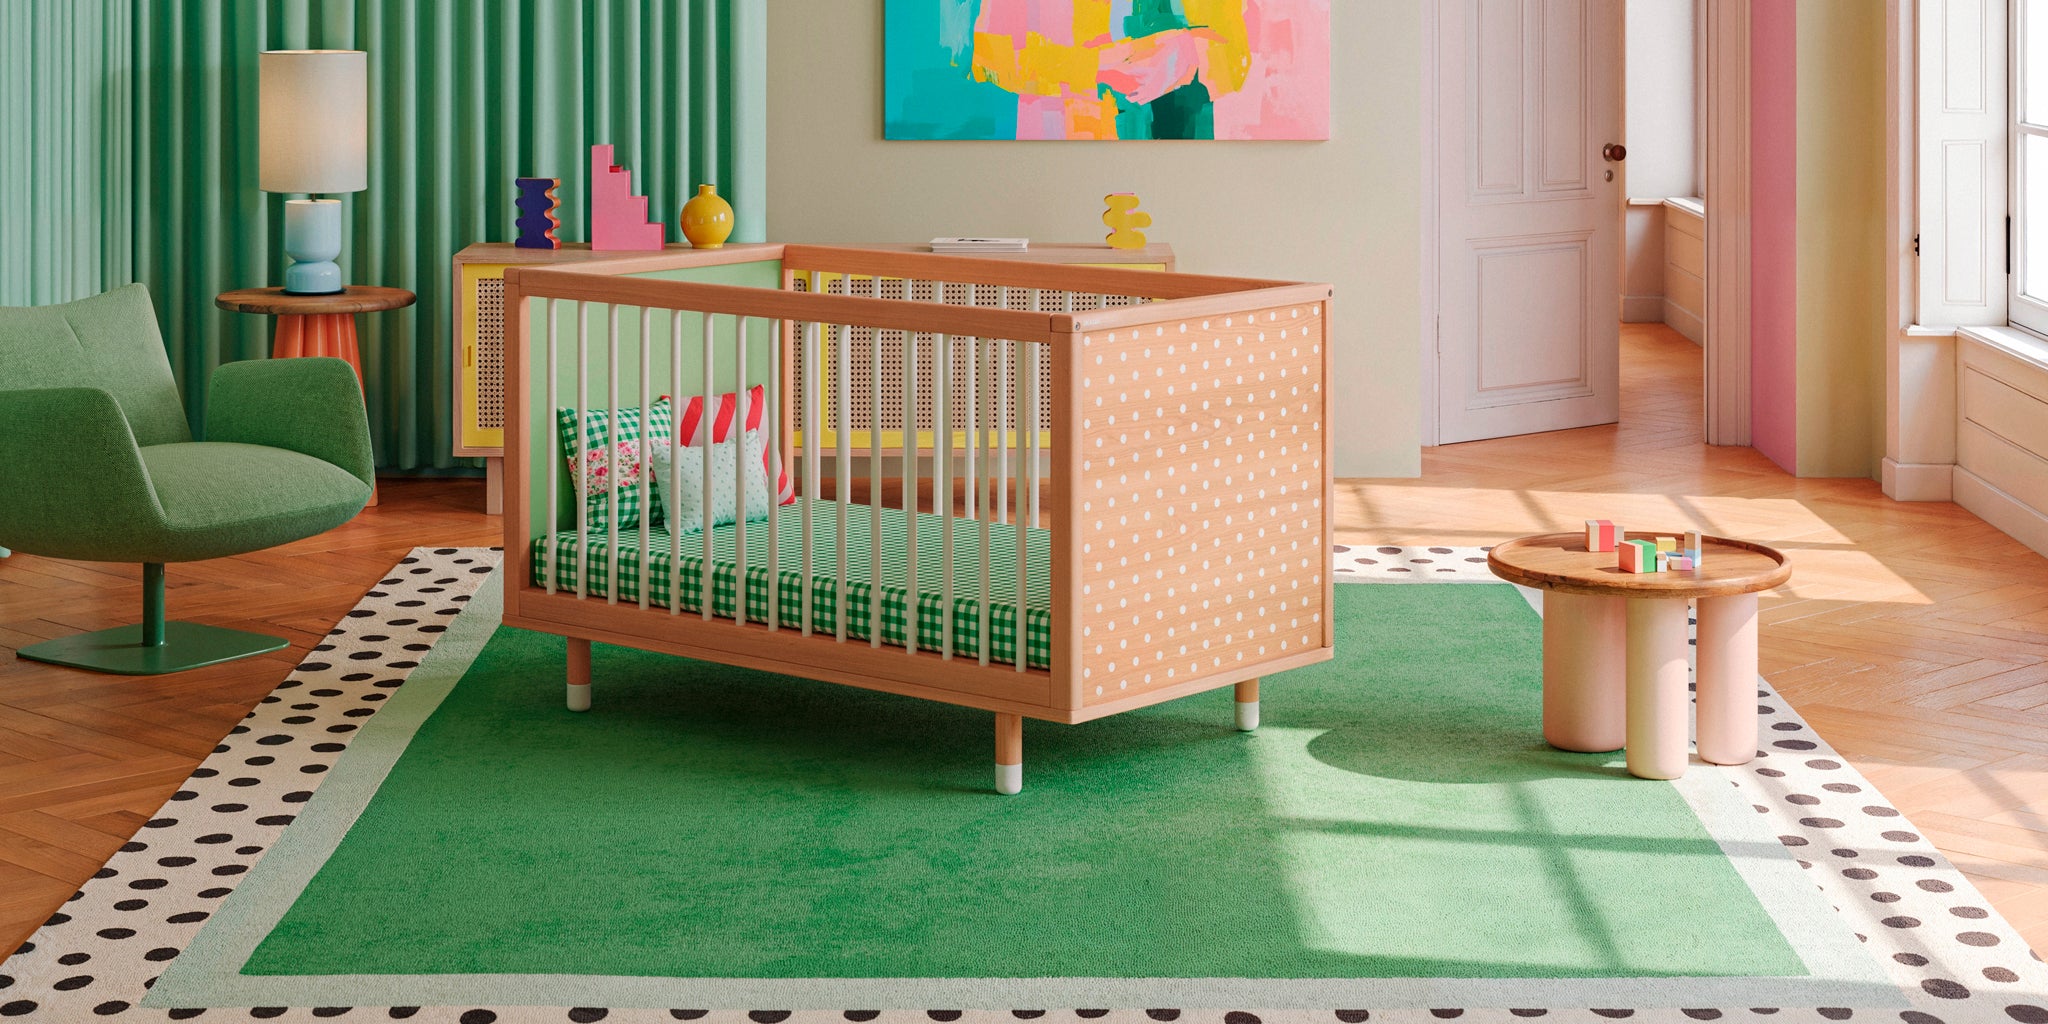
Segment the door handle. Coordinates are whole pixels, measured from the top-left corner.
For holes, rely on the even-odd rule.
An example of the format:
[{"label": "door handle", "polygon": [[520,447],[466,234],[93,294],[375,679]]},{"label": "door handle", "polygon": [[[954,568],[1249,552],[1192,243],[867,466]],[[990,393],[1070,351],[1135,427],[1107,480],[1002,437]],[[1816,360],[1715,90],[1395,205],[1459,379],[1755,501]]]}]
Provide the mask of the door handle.
[{"label": "door handle", "polygon": [[1604,159],[1611,162],[1619,162],[1625,160],[1627,153],[1625,146],[1617,143],[1610,143],[1603,147],[1602,154]]}]

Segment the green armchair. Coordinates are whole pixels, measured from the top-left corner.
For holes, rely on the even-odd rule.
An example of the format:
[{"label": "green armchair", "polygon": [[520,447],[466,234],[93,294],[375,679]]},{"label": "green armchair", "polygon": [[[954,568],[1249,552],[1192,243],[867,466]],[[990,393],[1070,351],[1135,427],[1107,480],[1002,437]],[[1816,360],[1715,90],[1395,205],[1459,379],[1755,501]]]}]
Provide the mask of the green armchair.
[{"label": "green armchair", "polygon": [[164,565],[249,552],[307,537],[346,522],[367,504],[375,480],[368,426],[359,382],[347,362],[325,358],[255,360],[221,365],[212,378],[203,442],[192,439],[146,288],[132,284],[89,299],[48,307],[0,308],[0,539],[18,552],[66,559],[143,563],[143,622],[49,641],[18,650],[22,658],[105,672],[145,675],[181,670],[281,649],[283,638],[164,619]]}]

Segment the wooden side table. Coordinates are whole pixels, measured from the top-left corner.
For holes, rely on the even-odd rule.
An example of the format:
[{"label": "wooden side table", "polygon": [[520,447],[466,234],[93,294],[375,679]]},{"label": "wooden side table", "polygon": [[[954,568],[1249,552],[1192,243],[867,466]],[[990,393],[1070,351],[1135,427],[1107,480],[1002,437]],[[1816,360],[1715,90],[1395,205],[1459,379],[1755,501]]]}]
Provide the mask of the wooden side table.
[{"label": "wooden side table", "polygon": [[[1626,748],[1629,772],[1645,779],[1674,779],[1683,776],[1688,761],[1686,625],[1688,601],[1697,600],[1697,747],[1702,760],[1716,764],[1742,764],[1755,758],[1759,729],[1754,700],[1757,671],[1757,593],[1783,584],[1791,574],[1784,555],[1761,544],[1704,536],[1701,569],[1639,574],[1621,571],[1616,552],[1588,552],[1583,532],[1524,537],[1496,546],[1489,552],[1488,568],[1503,580],[1543,590],[1543,730],[1546,741],[1561,749],[1588,752]],[[1647,540],[1684,534],[1631,531],[1627,539]]]},{"label": "wooden side table", "polygon": [[[415,294],[405,289],[375,286],[347,286],[342,292],[330,294],[292,294],[279,287],[242,289],[224,292],[216,296],[216,305],[223,310],[277,316],[272,357],[279,358],[309,356],[329,356],[344,359],[355,371],[360,384],[362,375],[354,314],[403,308],[416,302]],[[370,505],[379,503],[374,487]]]}]

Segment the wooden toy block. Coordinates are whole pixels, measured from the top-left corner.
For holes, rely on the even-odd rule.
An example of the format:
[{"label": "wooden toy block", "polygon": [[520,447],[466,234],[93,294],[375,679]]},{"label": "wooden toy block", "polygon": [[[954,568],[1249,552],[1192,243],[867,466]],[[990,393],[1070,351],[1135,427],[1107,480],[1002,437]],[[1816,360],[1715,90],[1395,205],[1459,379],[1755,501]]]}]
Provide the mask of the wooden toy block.
[{"label": "wooden toy block", "polygon": [[1587,550],[1591,552],[1604,552],[1613,551],[1622,533],[1610,520],[1585,520]]},{"label": "wooden toy block", "polygon": [[632,194],[630,172],[612,163],[613,147],[609,145],[593,145],[591,149],[591,246],[593,251],[642,251],[663,249],[666,226],[648,221],[648,198]]},{"label": "wooden toy block", "polygon": [[519,232],[514,245],[521,248],[559,249],[562,243],[557,234],[561,222],[557,213],[560,178],[521,177],[514,180],[518,192],[514,203],[519,213],[514,224]]},{"label": "wooden toy block", "polygon": [[1655,540],[1656,550],[1663,552],[1670,552],[1679,550],[1678,538],[1671,536],[1657,536]]},{"label": "wooden toy block", "polygon": [[1102,222],[1112,230],[1105,240],[1112,247],[1123,249],[1137,249],[1146,246],[1146,236],[1139,229],[1151,226],[1152,220],[1149,214],[1136,211],[1141,199],[1133,193],[1115,193],[1104,197],[1107,208],[1102,216]]},{"label": "wooden toy block", "polygon": [[1658,554],[1653,542],[1642,540],[1625,540],[1616,547],[1619,553],[1619,568],[1626,572],[1637,573],[1652,573],[1658,571]]},{"label": "wooden toy block", "polygon": [[1703,546],[1701,534],[1697,531],[1690,531],[1685,534],[1682,551],[1692,560],[1694,567],[1699,566],[1702,560]]},{"label": "wooden toy block", "polygon": [[1696,567],[1693,559],[1683,554],[1671,553],[1664,555],[1664,571],[1691,571]]}]

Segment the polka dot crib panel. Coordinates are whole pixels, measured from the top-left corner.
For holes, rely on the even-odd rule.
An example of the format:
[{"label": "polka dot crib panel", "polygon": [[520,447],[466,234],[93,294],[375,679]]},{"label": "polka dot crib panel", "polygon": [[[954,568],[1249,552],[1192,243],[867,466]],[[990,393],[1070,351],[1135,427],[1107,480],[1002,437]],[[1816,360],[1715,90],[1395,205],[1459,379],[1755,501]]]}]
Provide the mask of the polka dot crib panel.
[{"label": "polka dot crib panel", "polygon": [[[568,636],[567,701],[573,710],[591,702],[590,643],[614,643],[979,708],[996,714],[997,789],[1021,786],[1021,719],[1075,723],[1218,687],[1235,686],[1240,727],[1256,725],[1260,678],[1331,657],[1328,286],[795,244],[674,250],[556,268],[507,271],[507,624]],[[735,418],[771,457],[731,459],[691,478],[704,500],[686,501],[656,467],[705,456],[683,431],[649,432],[639,444],[653,454],[590,474],[588,443],[550,425],[594,413],[615,422],[693,401],[739,403]],[[621,490],[618,502],[579,499],[570,468]],[[663,509],[626,526],[589,508]],[[1016,612],[1025,609],[1023,656],[1018,656]],[[667,511],[704,508],[700,522]],[[712,521],[714,482],[725,511]]]}]

